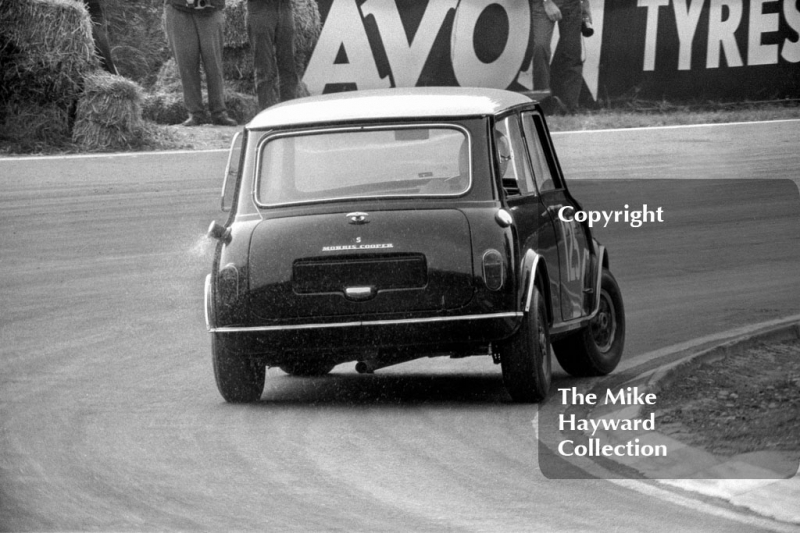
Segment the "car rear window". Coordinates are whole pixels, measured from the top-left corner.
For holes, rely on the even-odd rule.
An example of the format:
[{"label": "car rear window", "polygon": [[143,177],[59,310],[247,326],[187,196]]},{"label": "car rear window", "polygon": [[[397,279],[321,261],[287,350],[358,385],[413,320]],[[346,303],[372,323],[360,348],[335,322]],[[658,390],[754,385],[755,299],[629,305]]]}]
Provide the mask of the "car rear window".
[{"label": "car rear window", "polygon": [[267,138],[260,148],[257,168],[256,199],[260,205],[267,206],[327,201],[343,199],[380,197],[457,196],[466,192],[471,184],[469,136],[465,129],[449,125],[425,126],[361,127],[274,135]]}]

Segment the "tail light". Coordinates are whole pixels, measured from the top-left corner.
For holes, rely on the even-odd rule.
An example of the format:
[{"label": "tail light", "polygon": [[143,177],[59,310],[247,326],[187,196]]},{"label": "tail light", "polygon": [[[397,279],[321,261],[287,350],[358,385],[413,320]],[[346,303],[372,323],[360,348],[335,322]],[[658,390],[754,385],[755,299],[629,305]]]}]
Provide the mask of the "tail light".
[{"label": "tail light", "polygon": [[487,288],[494,291],[498,290],[503,286],[505,274],[504,262],[501,253],[493,248],[485,252],[483,256],[483,277]]},{"label": "tail light", "polygon": [[239,274],[237,268],[232,264],[228,264],[219,271],[217,282],[217,292],[221,306],[229,306],[234,304],[239,294]]}]

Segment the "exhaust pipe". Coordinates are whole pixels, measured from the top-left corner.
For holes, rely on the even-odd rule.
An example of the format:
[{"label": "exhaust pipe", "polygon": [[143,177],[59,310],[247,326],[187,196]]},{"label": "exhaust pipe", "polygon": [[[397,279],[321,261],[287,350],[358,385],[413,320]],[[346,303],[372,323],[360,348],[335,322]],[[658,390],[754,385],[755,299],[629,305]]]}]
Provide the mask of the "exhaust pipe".
[{"label": "exhaust pipe", "polygon": [[421,356],[415,353],[410,352],[406,353],[389,353],[386,359],[380,358],[363,360],[356,363],[355,370],[361,374],[371,374],[379,369],[406,362],[420,358]]},{"label": "exhaust pipe", "polygon": [[355,366],[355,370],[360,374],[370,374],[374,373],[375,367],[367,361],[358,361]]}]

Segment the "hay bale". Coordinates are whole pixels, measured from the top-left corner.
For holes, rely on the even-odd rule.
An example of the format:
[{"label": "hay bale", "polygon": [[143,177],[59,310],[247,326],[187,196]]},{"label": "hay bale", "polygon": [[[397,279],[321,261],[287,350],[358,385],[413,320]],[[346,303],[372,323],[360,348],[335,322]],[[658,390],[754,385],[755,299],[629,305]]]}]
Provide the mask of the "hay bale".
[{"label": "hay bale", "polygon": [[161,91],[163,92],[151,92],[145,96],[142,105],[143,119],[160,124],[178,124],[187,119],[187,113],[183,103],[182,94],[178,93]]},{"label": "hay bale", "polygon": [[302,79],[321,32],[322,25],[317,3],[315,0],[292,0],[295,36],[294,38],[295,60],[295,64],[299,79]]},{"label": "hay bale", "polygon": [[6,100],[0,107],[0,140],[12,147],[13,151],[23,152],[38,151],[48,146],[64,146],[70,138],[70,123],[68,110],[54,103],[46,104],[34,102],[21,102],[17,100]]},{"label": "hay bale", "polygon": [[72,137],[73,141],[83,148],[91,150],[114,150],[127,149],[142,142],[144,131],[141,106],[142,90],[137,84],[120,76],[112,75],[104,71],[98,70],[85,77],[83,94],[78,102]]},{"label": "hay bale", "polygon": [[239,124],[244,124],[250,121],[257,114],[259,110],[257,98],[253,96],[234,91],[226,88],[225,95],[225,101],[228,112]]},{"label": "hay bale", "polygon": [[160,68],[155,82],[152,88],[153,93],[182,93],[182,87],[179,73],[174,58],[170,58]]},{"label": "hay bale", "polygon": [[247,48],[223,48],[223,66],[224,78],[227,80],[250,80],[252,84],[254,75],[253,64],[253,56],[249,47]]},{"label": "hay bale", "polygon": [[38,149],[46,145],[64,146],[70,139],[70,114],[81,92],[84,74],[98,68],[99,63],[94,51],[91,20],[82,2],[71,0],[0,0],[0,100],[3,104],[0,116],[4,138],[25,149]]},{"label": "hay bale", "polygon": [[226,48],[240,48],[249,47],[249,41],[247,32],[246,19],[247,8],[246,7],[246,0],[226,0],[226,4],[224,10],[225,20],[224,37],[223,46]]},{"label": "hay bale", "polygon": [[14,95],[19,101],[64,102],[71,103],[80,91],[82,75],[98,67],[99,63],[94,51],[91,29],[91,20],[82,2],[71,0],[2,0],[0,7],[0,25],[4,39],[0,54],[6,57],[0,61],[4,66],[3,79],[3,89],[6,94]]}]

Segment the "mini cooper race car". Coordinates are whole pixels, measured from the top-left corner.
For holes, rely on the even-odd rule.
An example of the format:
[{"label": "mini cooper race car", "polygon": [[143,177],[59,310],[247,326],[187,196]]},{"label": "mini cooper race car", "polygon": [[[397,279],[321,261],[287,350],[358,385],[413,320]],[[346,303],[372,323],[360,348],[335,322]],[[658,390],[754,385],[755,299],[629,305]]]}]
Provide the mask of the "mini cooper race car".
[{"label": "mini cooper race car", "polygon": [[292,376],[322,376],[341,363],[354,362],[361,373],[422,357],[486,355],[501,365],[504,385],[514,402],[534,402],[546,398],[551,384],[551,348],[563,369],[574,376],[606,375],[616,367],[624,350],[625,320],[621,292],[609,269],[609,254],[592,236],[588,223],[557,215],[562,208],[581,212],[564,179],[540,105],[523,94],[491,89],[417,88],[339,93],[295,100],[263,110],[234,141],[223,187],[223,209],[231,209],[225,226],[213,221],[208,234],[218,240],[212,270],[205,283],[206,324],[211,336],[213,366],[219,393],[229,402],[253,402],[262,397],[266,367],[278,367]]}]

